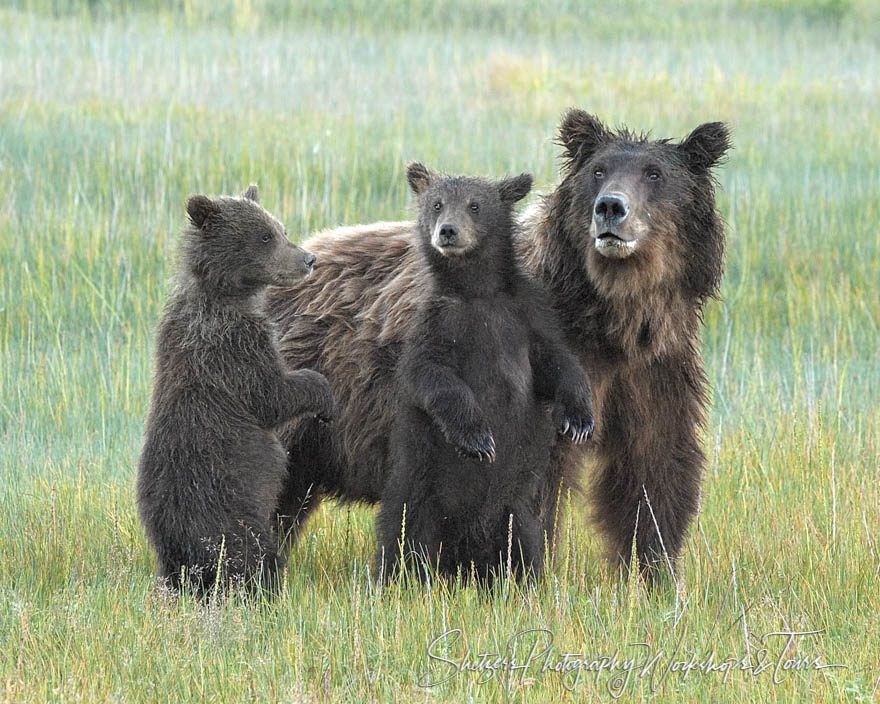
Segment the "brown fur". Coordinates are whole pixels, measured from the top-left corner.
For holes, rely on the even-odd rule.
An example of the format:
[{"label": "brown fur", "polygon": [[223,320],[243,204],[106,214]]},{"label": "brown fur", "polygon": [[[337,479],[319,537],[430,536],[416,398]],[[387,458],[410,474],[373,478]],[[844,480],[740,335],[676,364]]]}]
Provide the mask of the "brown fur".
[{"label": "brown fur", "polygon": [[[673,564],[698,504],[703,454],[698,440],[707,404],[707,386],[699,352],[700,317],[705,300],[715,294],[720,281],[724,239],[710,171],[728,147],[726,127],[716,123],[699,127],[682,144],[648,140],[625,131],[612,133],[586,112],[571,110],[559,128],[566,159],[561,186],[522,219],[524,229],[516,251],[524,269],[545,285],[571,345],[592,378],[596,431],[592,447],[596,465],[592,494],[596,521],[606,537],[612,556],[627,564],[634,535],[641,567],[649,578],[668,559]],[[344,228],[319,234],[307,243],[322,263],[313,276],[295,287],[272,290],[269,305],[281,328],[281,353],[292,366],[311,366],[327,375],[340,408],[338,441],[313,423],[288,434],[293,468],[279,512],[303,519],[322,494],[376,503],[389,468],[387,441],[397,405],[393,374],[403,341],[425,294],[423,267],[413,247],[413,223],[403,222]],[[663,189],[652,191],[631,173],[630,180],[647,210],[632,217],[642,228],[636,256],[611,261],[597,254],[590,231],[596,193],[586,184],[596,159],[610,154],[624,166],[655,161],[664,172]],[[584,449],[557,442],[552,461],[554,474],[572,486],[586,459]],[[549,531],[554,516],[546,515],[545,526]]]},{"label": "brown fur", "polygon": [[[589,386],[582,369],[563,341],[562,332],[543,290],[520,271],[513,252],[514,204],[528,193],[533,179],[527,174],[500,181],[433,174],[416,162],[406,172],[420,205],[417,242],[422,254],[426,305],[408,325],[410,330],[396,373],[401,402],[393,420],[390,449],[391,472],[383,491],[377,529],[380,545],[378,564],[385,564],[387,577],[396,572],[401,555],[423,577],[416,554],[447,576],[474,573],[489,584],[500,570],[519,577],[540,575],[544,556],[544,507],[559,484],[549,460],[558,434],[576,442],[586,442],[593,425]],[[509,543],[511,551],[509,563],[504,556]]]},{"label": "brown fur", "polygon": [[279,494],[289,473],[286,452],[273,429],[305,413],[329,418],[333,408],[327,380],[310,370],[286,371],[275,344],[275,328],[264,312],[263,295],[268,284],[299,280],[308,274],[315,257],[287,240],[283,226],[259,205],[256,186],[250,186],[242,197],[211,199],[198,194],[187,202],[191,225],[184,233],[181,269],[157,331],[155,379],[139,464],[136,490],[139,516],[158,559],[161,575],[174,591],[187,584],[201,598],[216,585],[242,584],[251,589],[278,587],[277,573],[283,566],[274,521]]},{"label": "brown fur", "polygon": [[[592,494],[595,517],[608,542],[612,556],[628,565],[634,536],[640,564],[647,577],[655,576],[658,565],[673,564],[681,549],[686,530],[698,506],[703,454],[698,440],[708,403],[707,383],[699,351],[701,314],[706,299],[718,293],[724,245],[723,223],[717,212],[710,170],[728,148],[726,127],[719,124],[702,126],[680,145],[651,141],[625,131],[610,133],[593,117],[574,109],[564,119],[560,131],[567,161],[561,185],[529,214],[524,236],[519,243],[519,254],[528,271],[546,284],[568,332],[568,341],[579,355],[592,381],[597,428],[595,436],[595,471]],[[593,205],[602,189],[590,183],[591,173],[606,170],[605,162],[623,156],[624,163],[656,164],[664,173],[663,188],[642,198],[649,223],[639,240],[636,254],[625,259],[607,259],[597,252],[590,235]],[[583,459],[573,447],[564,459],[567,475],[575,474]],[[651,190],[641,178],[623,180],[636,190]]]}]

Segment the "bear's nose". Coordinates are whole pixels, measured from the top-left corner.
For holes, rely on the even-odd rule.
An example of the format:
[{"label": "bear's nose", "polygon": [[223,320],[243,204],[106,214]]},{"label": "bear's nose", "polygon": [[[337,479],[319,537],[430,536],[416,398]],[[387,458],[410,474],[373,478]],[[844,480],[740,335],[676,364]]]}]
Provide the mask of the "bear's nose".
[{"label": "bear's nose", "polygon": [[594,215],[597,225],[617,225],[621,223],[626,219],[629,209],[626,198],[621,194],[613,193],[604,195],[597,199],[594,208]]},{"label": "bear's nose", "polygon": [[316,260],[316,255],[309,252],[304,255],[303,260],[306,266],[311,268],[314,264]]},{"label": "bear's nose", "polygon": [[440,227],[439,234],[439,239],[441,246],[450,245],[454,244],[456,242],[458,235],[457,229],[452,224],[444,224]]}]

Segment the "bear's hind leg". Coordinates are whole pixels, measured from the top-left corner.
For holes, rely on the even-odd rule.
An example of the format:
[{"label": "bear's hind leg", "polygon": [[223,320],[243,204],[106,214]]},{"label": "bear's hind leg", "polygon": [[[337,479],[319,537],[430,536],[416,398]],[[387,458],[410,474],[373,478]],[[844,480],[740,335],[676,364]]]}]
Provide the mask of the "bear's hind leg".
[{"label": "bear's hind leg", "polygon": [[316,419],[307,419],[296,429],[283,428],[279,434],[280,440],[287,449],[287,468],[275,511],[279,541],[283,552],[289,552],[308,519],[320,505],[325,488],[339,473],[337,451],[332,434],[334,426],[326,424]]},{"label": "bear's hind leg", "polygon": [[608,542],[611,553],[626,567],[630,566],[634,538],[641,573],[649,584],[653,584],[662,575],[672,568],[674,578],[677,559],[685,540],[687,529],[698,508],[701,454],[696,447],[686,453],[672,457],[660,457],[653,461],[646,459],[601,457],[597,467],[597,477],[593,495],[598,523]]}]

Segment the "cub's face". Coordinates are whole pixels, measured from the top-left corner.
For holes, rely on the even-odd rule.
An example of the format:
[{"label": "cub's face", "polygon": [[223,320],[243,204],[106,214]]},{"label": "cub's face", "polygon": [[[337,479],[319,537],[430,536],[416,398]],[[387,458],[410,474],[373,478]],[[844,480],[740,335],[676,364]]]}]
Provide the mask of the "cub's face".
[{"label": "cub's face", "polygon": [[407,170],[407,179],[418,200],[418,219],[421,233],[431,248],[443,256],[452,259],[460,258],[476,250],[500,228],[510,229],[512,206],[529,192],[532,180],[530,175],[526,174],[500,181],[463,177],[440,176],[429,171],[420,163],[411,163]]},{"label": "cub's face", "polygon": [[187,208],[190,217],[197,230],[194,234],[198,241],[189,250],[199,249],[198,264],[211,279],[238,291],[247,291],[270,285],[290,285],[310,274],[316,257],[288,240],[284,225],[259,205],[257,187],[252,185],[241,197],[223,197],[212,199],[199,195],[190,197]]}]

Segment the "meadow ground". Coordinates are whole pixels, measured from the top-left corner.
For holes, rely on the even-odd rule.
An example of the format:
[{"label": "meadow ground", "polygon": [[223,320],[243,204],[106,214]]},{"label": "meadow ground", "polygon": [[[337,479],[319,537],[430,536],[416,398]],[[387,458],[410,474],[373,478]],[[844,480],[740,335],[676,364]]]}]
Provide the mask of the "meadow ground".
[{"label": "meadow ground", "polygon": [[[880,701],[880,363],[877,355],[880,318],[880,21],[875,3],[842,0],[670,3],[548,1],[321,3],[185,2],[171,13],[149,2],[133,13],[122,2],[22,1],[0,8],[0,696],[4,701],[606,701],[612,698],[679,702]],[[492,599],[472,589],[376,587],[371,571],[373,510],[326,505],[293,551],[284,596],[268,607],[233,602],[207,609],[157,594],[153,563],[133,507],[133,477],[150,389],[152,344],[189,192],[232,193],[257,180],[265,203],[295,234],[351,222],[407,216],[404,164],[413,157],[451,171],[496,175],[531,170],[544,191],[558,180],[554,127],[568,106],[583,106],[609,122],[678,138],[701,122],[723,118],[733,126],[736,149],[719,173],[720,207],[730,227],[724,298],[707,308],[704,350],[714,395],[705,443],[709,457],[701,516],[686,545],[681,588],[649,594],[608,567],[578,497],[563,520],[563,543],[547,575],[535,588],[506,585]],[[434,654],[452,660],[507,650],[508,639],[531,628],[552,631],[555,651],[524,669],[453,673],[451,664],[427,655],[428,643],[450,629],[462,629],[462,640],[435,646]],[[560,674],[544,667],[575,651],[592,659],[615,654],[641,663],[659,655],[649,672]],[[714,654],[716,664],[728,657],[751,661],[752,671],[665,673],[670,663]],[[548,637],[525,633],[515,640],[518,664],[547,647]],[[816,631],[791,643],[774,631]],[[776,671],[779,657],[810,667]],[[421,689],[425,673],[442,685]]]}]

